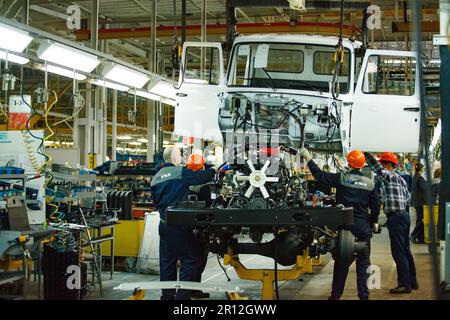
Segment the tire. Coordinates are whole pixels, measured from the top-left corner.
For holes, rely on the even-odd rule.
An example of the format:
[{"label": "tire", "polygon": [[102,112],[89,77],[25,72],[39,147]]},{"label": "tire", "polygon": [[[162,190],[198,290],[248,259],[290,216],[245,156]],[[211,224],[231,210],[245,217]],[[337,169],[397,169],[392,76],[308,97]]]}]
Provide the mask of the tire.
[{"label": "tire", "polygon": [[338,262],[342,264],[344,266],[348,266],[352,264],[355,258],[355,238],[353,234],[348,230],[341,230],[340,233],[339,237],[338,256]]}]

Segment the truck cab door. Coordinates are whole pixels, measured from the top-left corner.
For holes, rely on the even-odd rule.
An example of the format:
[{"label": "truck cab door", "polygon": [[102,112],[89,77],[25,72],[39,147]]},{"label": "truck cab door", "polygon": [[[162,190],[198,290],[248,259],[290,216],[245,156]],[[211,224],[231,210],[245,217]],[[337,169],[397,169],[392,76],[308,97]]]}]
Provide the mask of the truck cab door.
[{"label": "truck cab door", "polygon": [[416,71],[416,65],[417,61],[415,52],[379,50],[367,50],[358,79],[353,99],[353,104],[351,112],[350,139],[350,148],[376,152],[418,152],[419,148],[420,124],[420,104],[418,75]]},{"label": "truck cab door", "polygon": [[174,134],[181,136],[190,137],[221,142],[222,137],[218,122],[218,115],[221,101],[219,96],[224,90],[224,62],[221,43],[208,43],[186,42],[183,47],[181,68],[178,89],[176,93],[177,103],[175,110]]}]

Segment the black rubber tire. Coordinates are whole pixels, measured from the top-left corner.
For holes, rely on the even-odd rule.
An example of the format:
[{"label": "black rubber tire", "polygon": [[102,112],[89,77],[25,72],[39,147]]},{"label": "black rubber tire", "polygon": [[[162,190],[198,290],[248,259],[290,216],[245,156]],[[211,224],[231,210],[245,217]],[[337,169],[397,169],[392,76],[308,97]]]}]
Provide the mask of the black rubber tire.
[{"label": "black rubber tire", "polygon": [[354,261],[355,257],[355,238],[353,234],[348,230],[341,230],[339,236],[338,259],[339,263],[343,265],[344,266],[349,266]]}]

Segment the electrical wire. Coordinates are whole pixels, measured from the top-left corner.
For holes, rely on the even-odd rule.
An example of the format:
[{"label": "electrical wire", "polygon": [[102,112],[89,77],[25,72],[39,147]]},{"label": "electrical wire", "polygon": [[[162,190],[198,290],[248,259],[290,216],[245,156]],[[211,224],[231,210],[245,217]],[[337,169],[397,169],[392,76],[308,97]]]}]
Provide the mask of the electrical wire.
[{"label": "electrical wire", "polygon": [[[50,158],[44,151],[44,138],[34,135],[30,129],[30,120],[34,115],[38,115],[42,118],[42,114],[40,113],[34,108],[33,103],[28,103],[24,97],[23,88],[23,81],[19,79],[20,83],[20,94],[21,98],[25,105],[26,105],[33,111],[28,118],[25,127],[26,131],[31,137],[40,141],[40,144],[35,152],[45,158],[45,162],[49,162]],[[53,179],[53,175],[48,171],[46,167],[40,167],[36,169],[38,175],[45,174],[49,179],[46,181],[45,186],[49,184]],[[34,94],[31,99],[33,101]],[[28,139],[28,144],[30,141]]]},{"label": "electrical wire", "polygon": [[274,243],[274,284],[275,288],[276,300],[280,300],[279,292],[278,279],[277,253],[277,245],[278,244]]},{"label": "electrical wire", "polygon": [[[52,92],[54,96],[54,100],[47,109],[44,114],[43,119],[44,117],[44,122],[47,128],[50,132],[50,134],[44,137],[43,142],[44,143],[53,136],[54,136],[54,132],[51,128],[48,122],[48,116],[51,110],[58,101],[58,96],[57,94],[53,89]],[[47,161],[44,162],[39,169],[45,171],[48,165],[52,160],[52,157],[46,153],[47,157]],[[44,185],[45,188],[53,179],[53,176],[50,176],[46,181]]]},{"label": "electrical wire", "polygon": [[228,275],[227,271],[220,261],[220,258],[218,253],[217,256],[216,254],[217,260],[219,265],[223,271],[226,277],[228,282],[232,281],[231,280],[229,276]]},{"label": "electrical wire", "polygon": [[[82,99],[82,105],[79,107],[77,111],[70,116],[64,119],[54,123],[52,126],[54,127],[60,124],[68,121],[76,117],[81,111],[85,106],[85,100],[82,96],[78,96]],[[71,103],[73,101],[74,95],[72,95],[71,99]]]}]

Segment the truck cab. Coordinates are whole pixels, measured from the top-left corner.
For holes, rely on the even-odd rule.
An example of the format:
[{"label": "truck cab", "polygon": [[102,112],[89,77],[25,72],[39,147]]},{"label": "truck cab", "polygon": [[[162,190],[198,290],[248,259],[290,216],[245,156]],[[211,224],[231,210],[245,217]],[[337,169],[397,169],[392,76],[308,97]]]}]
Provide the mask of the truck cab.
[{"label": "truck cab", "polygon": [[359,149],[372,152],[419,152],[420,114],[419,83],[416,68],[416,52],[366,49],[361,55],[360,43],[348,40],[341,41],[344,53],[339,73],[334,76],[336,65],[335,55],[338,39],[334,37],[303,35],[253,35],[237,37],[233,45],[226,69],[221,44],[186,42],[183,47],[181,70],[176,98],[174,134],[215,141],[224,145],[238,131],[255,136],[276,136],[281,144],[296,148],[306,145],[312,149],[346,153],[352,149]]}]

